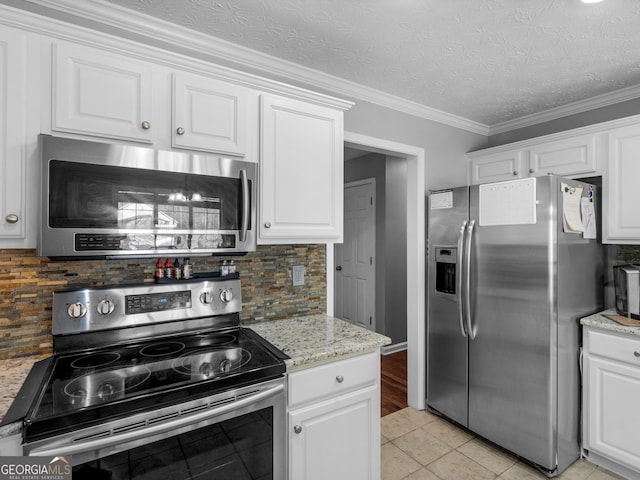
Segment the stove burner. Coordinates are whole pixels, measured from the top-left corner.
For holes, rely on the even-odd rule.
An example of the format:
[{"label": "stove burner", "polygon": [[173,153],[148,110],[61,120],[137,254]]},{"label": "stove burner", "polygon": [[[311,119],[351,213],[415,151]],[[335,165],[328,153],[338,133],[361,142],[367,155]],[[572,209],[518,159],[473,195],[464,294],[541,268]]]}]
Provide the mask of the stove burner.
[{"label": "stove burner", "polygon": [[144,347],[140,349],[140,355],[150,357],[157,357],[169,355],[180,352],[185,348],[185,344],[181,342],[175,341],[169,341],[167,342],[155,343]]},{"label": "stove burner", "polygon": [[151,375],[151,370],[143,366],[136,366],[124,368],[91,373],[78,377],[66,384],[63,390],[68,397],[69,405],[73,407],[83,407],[115,400],[124,397],[126,392],[135,388],[147,380]]},{"label": "stove burner", "polygon": [[190,352],[179,357],[173,360],[172,364],[172,368],[180,374],[199,377],[203,379],[213,378],[218,376],[225,375],[238,370],[251,359],[251,353],[243,348],[236,347],[234,348],[213,348],[203,349],[196,352]]},{"label": "stove burner", "polygon": [[116,361],[120,358],[120,354],[116,352],[105,352],[99,353],[86,355],[79,358],[75,360],[71,363],[71,368],[81,368],[79,369],[100,367],[108,365]]}]

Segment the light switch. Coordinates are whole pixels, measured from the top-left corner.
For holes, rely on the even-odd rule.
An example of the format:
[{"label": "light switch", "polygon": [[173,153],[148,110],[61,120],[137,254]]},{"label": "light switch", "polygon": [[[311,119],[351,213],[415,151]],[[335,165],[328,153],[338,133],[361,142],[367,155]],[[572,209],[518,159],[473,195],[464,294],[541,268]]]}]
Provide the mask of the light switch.
[{"label": "light switch", "polygon": [[305,267],[301,265],[293,265],[292,268],[293,286],[304,286],[305,282],[304,275],[305,277]]}]

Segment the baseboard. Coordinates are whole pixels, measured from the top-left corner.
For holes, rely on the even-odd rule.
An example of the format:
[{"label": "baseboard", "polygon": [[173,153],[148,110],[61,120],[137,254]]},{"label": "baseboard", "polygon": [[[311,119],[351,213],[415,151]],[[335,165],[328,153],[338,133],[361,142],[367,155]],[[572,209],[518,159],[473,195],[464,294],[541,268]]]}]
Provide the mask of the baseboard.
[{"label": "baseboard", "polygon": [[407,349],[407,341],[399,343],[381,347],[381,354],[383,355],[387,355],[398,352],[403,351]]}]

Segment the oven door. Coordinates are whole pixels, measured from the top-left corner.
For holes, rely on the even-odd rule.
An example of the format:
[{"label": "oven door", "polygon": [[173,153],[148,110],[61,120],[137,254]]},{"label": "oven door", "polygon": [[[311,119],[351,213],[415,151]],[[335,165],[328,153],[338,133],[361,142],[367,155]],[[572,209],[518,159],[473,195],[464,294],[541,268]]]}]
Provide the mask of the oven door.
[{"label": "oven door", "polygon": [[70,433],[25,444],[24,455],[63,457],[72,465],[74,480],[91,479],[131,480],[147,478],[179,480],[194,479],[220,480],[235,479],[263,479],[280,480],[286,477],[286,459],[285,416],[286,401],[284,377],[178,405],[134,415]]}]

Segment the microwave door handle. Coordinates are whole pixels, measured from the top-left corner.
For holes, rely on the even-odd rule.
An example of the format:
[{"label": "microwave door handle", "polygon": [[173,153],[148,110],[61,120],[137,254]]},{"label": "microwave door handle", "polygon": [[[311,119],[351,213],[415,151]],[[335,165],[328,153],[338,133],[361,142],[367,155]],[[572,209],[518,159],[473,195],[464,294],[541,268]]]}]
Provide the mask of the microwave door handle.
[{"label": "microwave door handle", "polygon": [[472,326],[471,316],[471,303],[470,299],[471,283],[471,253],[473,234],[474,234],[475,220],[471,220],[466,228],[467,232],[464,255],[466,267],[464,274],[464,295],[465,299],[464,302],[466,307],[465,312],[465,320],[467,332],[470,339],[473,340],[476,335],[475,330]]},{"label": "microwave door handle", "polygon": [[240,170],[240,180],[241,184],[242,204],[241,228],[240,232],[239,237],[240,242],[245,242],[246,240],[249,227],[250,211],[250,196],[249,183],[247,177],[246,170]]},{"label": "microwave door handle", "polygon": [[464,311],[465,311],[463,303],[464,298],[463,293],[463,277],[465,268],[464,253],[464,243],[467,221],[464,221],[461,226],[458,234],[457,245],[457,255],[456,263],[457,267],[456,278],[456,299],[458,316],[461,332],[464,337],[468,336],[464,320]]}]

